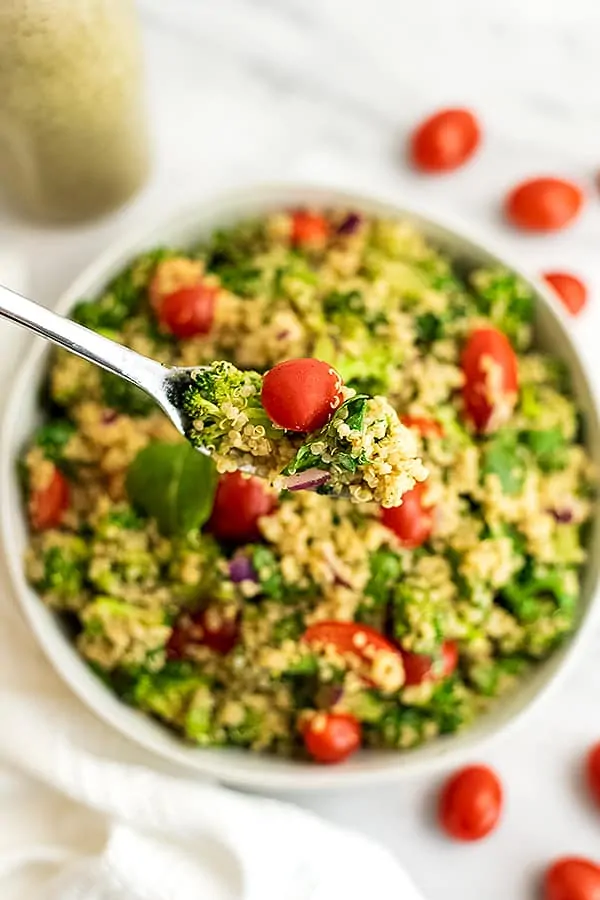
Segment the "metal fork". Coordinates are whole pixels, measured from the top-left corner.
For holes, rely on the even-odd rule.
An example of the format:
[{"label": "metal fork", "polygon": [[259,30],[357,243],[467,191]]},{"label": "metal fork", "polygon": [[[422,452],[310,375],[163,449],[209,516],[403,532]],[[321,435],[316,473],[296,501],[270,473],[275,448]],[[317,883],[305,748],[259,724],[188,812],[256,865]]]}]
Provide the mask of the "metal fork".
[{"label": "metal fork", "polygon": [[[145,392],[157,403],[180,433],[185,435],[185,418],[176,404],[177,399],[182,389],[189,381],[191,371],[198,371],[200,367],[169,367],[148,358],[51,310],[0,284],[0,316],[17,323],[40,336],[119,377],[128,381]],[[208,456],[209,451],[204,448],[197,448]]]}]

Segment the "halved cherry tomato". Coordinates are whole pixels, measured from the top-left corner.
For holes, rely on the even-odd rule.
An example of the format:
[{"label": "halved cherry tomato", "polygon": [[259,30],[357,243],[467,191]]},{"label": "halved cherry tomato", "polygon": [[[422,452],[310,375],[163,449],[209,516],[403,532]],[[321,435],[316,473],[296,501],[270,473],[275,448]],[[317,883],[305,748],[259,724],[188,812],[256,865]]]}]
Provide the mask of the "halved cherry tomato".
[{"label": "halved cherry tomato", "polygon": [[518,397],[518,365],[516,355],[508,339],[502,332],[490,327],[478,329],[472,332],[466,343],[462,353],[461,364],[465,380],[463,388],[463,400],[466,415],[473,423],[478,431],[485,432],[494,430],[510,418]]},{"label": "halved cherry tomato", "polygon": [[544,877],[544,900],[600,900],[600,867],[591,861],[584,858],[574,857],[566,857],[556,860],[546,871]]},{"label": "halved cherry tomato", "polygon": [[212,513],[207,526],[213,535],[220,540],[243,543],[259,539],[260,535],[258,524],[260,518],[271,513],[277,504],[274,495],[267,490],[262,479],[246,476],[237,471],[221,475],[217,488]]},{"label": "halved cherry tomato", "polygon": [[360,723],[350,714],[318,712],[310,719],[303,732],[304,743],[308,752],[312,758],[321,763],[337,763],[343,761],[360,747],[362,736]]},{"label": "halved cherry tomato", "polygon": [[[425,681],[433,680],[437,677],[436,668],[436,662],[428,655],[402,650],[402,654],[405,672],[405,686],[412,686],[421,684]],[[439,669],[439,678],[443,679],[451,675],[456,669],[458,662],[458,648],[456,642],[451,640],[445,640],[442,645]]]},{"label": "halved cherry tomato", "polygon": [[183,339],[209,333],[213,322],[218,288],[214,286],[201,284],[181,288],[164,297],[159,306],[158,317],[164,328],[178,338]]},{"label": "halved cherry tomato", "polygon": [[307,432],[317,430],[326,425],[342,402],[341,386],[342,382],[340,375],[326,362],[310,358],[301,358],[284,361],[278,364],[265,374],[263,381],[261,398],[263,406],[269,417],[276,425],[292,431]]},{"label": "halved cherry tomato", "polygon": [[586,761],[586,774],[588,787],[593,798],[599,806],[600,804],[600,741],[590,749]]},{"label": "halved cherry tomato", "polygon": [[456,169],[465,163],[475,152],[481,142],[481,132],[479,124],[473,113],[467,109],[457,108],[442,110],[429,117],[418,126],[411,136],[409,154],[413,165],[419,170],[432,173],[448,172]]},{"label": "halved cherry tomato", "polygon": [[505,202],[505,213],[507,218],[514,226],[523,230],[544,232],[560,230],[573,222],[581,210],[584,198],[581,188],[575,183],[562,179],[550,177],[544,177],[523,181],[510,191]]},{"label": "halved cherry tomato", "polygon": [[167,656],[172,659],[181,659],[186,657],[190,648],[196,645],[206,646],[222,655],[229,653],[237,643],[239,636],[239,623],[237,619],[226,618],[219,610],[217,605],[193,614],[184,613],[180,615],[175,624],[167,645]]},{"label": "halved cherry tomato", "polygon": [[417,548],[427,541],[432,533],[434,521],[434,508],[423,506],[423,496],[426,490],[426,483],[418,483],[409,491],[404,494],[401,505],[397,507],[383,508],[381,516],[381,520],[384,525],[395,533],[405,547],[411,549]]},{"label": "halved cherry tomato", "polygon": [[332,644],[342,654],[351,652],[363,658],[368,659],[372,658],[374,652],[383,650],[391,653],[400,654],[399,648],[375,629],[359,623],[330,620],[315,623],[307,628],[303,636],[303,640],[308,643]]},{"label": "halved cherry tomato", "polygon": [[401,417],[401,422],[407,427],[413,429],[418,432],[421,436],[431,438],[441,438],[443,435],[443,427],[438,421],[425,417],[413,416],[407,415]]},{"label": "halved cherry tomato", "polygon": [[32,527],[36,530],[44,530],[58,526],[62,519],[64,512],[68,509],[70,500],[70,492],[69,483],[58,468],[54,467],[54,471],[51,480],[45,488],[32,491],[29,498],[28,507],[29,516]]},{"label": "halved cherry tomato", "polygon": [[479,840],[489,834],[498,825],[503,803],[503,794],[501,784],[497,776],[490,768],[478,764],[464,768],[455,773],[445,784],[440,795],[438,813],[440,824],[447,834],[458,840],[465,841]]},{"label": "halved cherry tomato", "polygon": [[583,309],[586,304],[588,296],[587,288],[583,281],[576,276],[568,273],[560,272],[543,273],[544,280],[555,290],[566,309],[573,315],[577,315]]},{"label": "halved cherry tomato", "polygon": [[291,237],[292,243],[298,246],[308,247],[313,246],[318,247],[324,244],[328,237],[330,228],[326,219],[321,215],[304,211],[298,211],[292,214],[292,220]]},{"label": "halved cherry tomato", "polygon": [[368,684],[378,686],[387,691],[398,690],[404,682],[404,666],[400,648],[375,629],[359,623],[330,620],[316,623],[308,627],[303,636],[303,640],[310,644],[332,645],[340,655],[352,654],[366,664],[357,674]]}]

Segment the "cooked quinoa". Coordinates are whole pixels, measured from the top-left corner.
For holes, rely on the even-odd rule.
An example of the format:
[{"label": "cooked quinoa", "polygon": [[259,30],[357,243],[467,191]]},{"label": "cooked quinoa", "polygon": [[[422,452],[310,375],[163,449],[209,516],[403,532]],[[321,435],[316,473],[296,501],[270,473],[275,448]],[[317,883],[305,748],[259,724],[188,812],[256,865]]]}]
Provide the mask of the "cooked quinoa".
[{"label": "cooked quinoa", "polygon": [[385,398],[360,395],[353,389],[344,387],[334,370],[329,370],[339,381],[338,403],[327,424],[317,431],[299,437],[297,433],[279,427],[271,421],[261,402],[262,375],[253,371],[242,371],[226,361],[219,361],[191,372],[177,400],[187,419],[186,435],[194,446],[209,451],[220,473],[241,469],[253,472],[269,480],[279,490],[294,489],[292,476],[307,475],[294,481],[299,488],[317,477],[316,492],[330,496],[346,495],[354,502],[376,501],[384,507],[398,507],[404,493],[426,478],[427,472],[417,454],[417,441],[409,429],[402,425],[395,410]]},{"label": "cooked quinoa", "polygon": [[[220,407],[220,416],[190,415],[190,436],[199,443],[219,437],[219,468],[191,449],[144,393],[66,353],[54,353],[48,376],[44,422],[23,452],[22,475],[33,534],[26,562],[28,577],[46,604],[69,620],[79,652],[117,695],[197,745],[232,745],[293,756],[305,756],[305,731],[326,735],[329,717],[341,715],[358,724],[364,746],[406,749],[466,725],[560,645],[577,621],[580,571],[585,561],[585,530],[592,506],[592,467],[580,440],[580,422],[562,363],[535,350],[531,290],[508,270],[458,270],[406,222],[375,220],[350,211],[311,212],[320,225],[307,240],[299,240],[296,213],[285,211],[220,232],[193,250],[158,249],[136,259],[97,299],[76,305],[73,318],[167,364],[200,367],[221,359],[235,367],[246,403]],[[345,387],[343,402],[321,434],[288,436],[257,415],[261,376],[284,359],[321,359],[341,374]],[[465,348],[478,330],[492,328],[506,336],[518,361],[514,391],[491,352],[481,362],[489,376],[473,403],[485,404],[482,427],[469,418]],[[226,471],[233,452],[236,466],[279,452],[285,479],[317,468],[356,499],[277,489]],[[208,328],[178,340],[164,323],[164,299],[201,283],[214,304]]]}]

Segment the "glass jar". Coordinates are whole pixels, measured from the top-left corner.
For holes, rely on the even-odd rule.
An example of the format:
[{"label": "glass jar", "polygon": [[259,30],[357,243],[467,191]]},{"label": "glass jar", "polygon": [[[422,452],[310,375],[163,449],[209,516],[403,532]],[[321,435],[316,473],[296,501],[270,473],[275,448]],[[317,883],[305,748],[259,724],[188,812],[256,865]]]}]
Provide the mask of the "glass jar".
[{"label": "glass jar", "polygon": [[95,217],[121,205],[139,189],[148,175],[149,155],[143,88],[140,36],[133,0],[0,0],[0,188],[26,215],[41,221],[75,221]]}]

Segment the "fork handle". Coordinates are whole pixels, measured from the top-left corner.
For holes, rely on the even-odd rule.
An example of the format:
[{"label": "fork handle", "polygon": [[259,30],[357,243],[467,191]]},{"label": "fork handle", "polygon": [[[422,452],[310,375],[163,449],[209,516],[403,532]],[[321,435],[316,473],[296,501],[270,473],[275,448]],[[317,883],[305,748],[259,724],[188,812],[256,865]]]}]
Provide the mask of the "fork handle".
[{"label": "fork handle", "polygon": [[140,387],[153,396],[158,392],[165,377],[166,367],[59,314],[0,284],[0,316],[18,324],[40,336],[98,366]]}]

